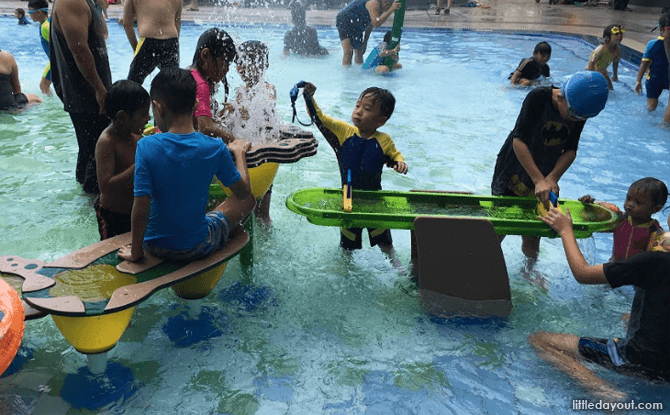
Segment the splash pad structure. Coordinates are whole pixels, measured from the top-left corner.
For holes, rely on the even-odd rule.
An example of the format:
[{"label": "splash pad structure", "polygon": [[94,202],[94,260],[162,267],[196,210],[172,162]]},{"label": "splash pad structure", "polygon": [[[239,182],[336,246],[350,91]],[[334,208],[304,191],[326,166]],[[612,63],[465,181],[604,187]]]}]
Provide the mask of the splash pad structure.
[{"label": "splash pad structure", "polygon": [[[287,198],[286,205],[291,211],[306,217],[309,222],[322,226],[353,227],[383,229],[408,229],[412,231],[412,252],[423,302],[428,312],[437,315],[459,314],[506,317],[512,310],[511,294],[505,262],[497,235],[527,235],[539,237],[556,237],[555,232],[536,217],[542,212],[536,199],[504,196],[488,196],[459,193],[428,191],[353,191],[353,210],[343,209],[343,189],[310,188],[296,191]],[[560,199],[560,205],[568,208],[574,215],[574,230],[576,238],[587,238],[594,232],[610,231],[618,225],[618,216],[614,211],[598,205],[585,205],[578,201]]]},{"label": "splash pad structure", "polygon": [[[114,347],[128,326],[137,305],[159,290],[169,287],[180,297],[186,299],[199,299],[208,295],[223,275],[228,261],[242,252],[250,241],[250,233],[238,226],[225,246],[204,259],[188,263],[176,263],[153,257],[145,252],[145,257],[134,263],[118,260],[117,251],[131,242],[131,234],[127,233],[94,244],[47,263],[39,260],[28,260],[15,256],[0,256],[0,283],[9,286],[4,280],[21,281],[20,288],[26,307],[26,318],[32,319],[50,315],[63,336],[79,352],[87,355],[89,370],[95,374],[104,373],[107,365],[106,353]],[[281,130],[281,140],[267,144],[255,146],[249,150],[247,160],[254,197],[261,198],[271,185],[280,164],[291,163],[316,154],[318,144],[311,134],[295,127]],[[225,198],[225,190],[214,183],[211,188],[211,198],[219,200]],[[245,250],[247,266],[252,265],[253,247]],[[252,229],[253,218],[247,222]],[[21,306],[21,322],[24,313]]]}]

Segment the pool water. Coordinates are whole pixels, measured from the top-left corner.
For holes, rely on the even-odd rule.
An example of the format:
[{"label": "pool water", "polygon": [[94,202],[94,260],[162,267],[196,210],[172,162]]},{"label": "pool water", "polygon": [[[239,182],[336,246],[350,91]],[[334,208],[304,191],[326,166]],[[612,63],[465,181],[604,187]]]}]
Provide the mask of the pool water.
[{"label": "pool water", "polygon": [[[538,269],[547,277],[547,291],[521,278],[520,237],[508,237],[503,244],[515,308],[507,320],[462,318],[447,320],[430,317],[422,309],[416,286],[391,266],[378,249],[365,248],[348,256],[338,248],[339,229],[314,226],[284,207],[285,196],[302,187],[339,187],[339,172],[331,149],[312,126],[321,143],[318,155],[280,168],[273,189],[271,230],[256,229],[255,263],[252,274],[243,273],[238,260],[233,260],[213,293],[201,301],[184,301],[165,289],[138,306],[131,325],[109,355],[110,366],[102,379],[88,376],[85,358],[66,343],[50,318],[28,322],[18,359],[0,382],[0,408],[16,414],[254,414],[463,414],[484,413],[559,414],[571,412],[572,400],[587,397],[585,391],[536,357],[526,340],[537,329],[603,337],[624,334],[619,315],[629,310],[633,290],[578,286],[571,276],[559,240],[543,240]],[[404,69],[386,78],[341,68],[338,34],[331,28],[319,28],[320,41],[332,54],[317,60],[281,56],[284,26],[233,26],[226,28],[237,41],[261,39],[271,46],[268,79],[278,90],[277,109],[287,123],[290,119],[289,89],[300,80],[313,81],[318,87],[315,98],[326,113],[348,121],[359,92],[372,84],[390,89],[397,98],[396,111],[382,130],[390,134],[409,165],[407,176],[386,169],[382,179],[385,190],[457,190],[488,194],[496,155],[514,123],[528,89],[508,87],[507,77],[540,40],[548,40],[554,49],[550,63],[553,83],[561,84],[569,74],[583,69],[593,45],[566,36],[406,30],[400,56]],[[18,115],[0,113],[0,253],[48,261],[99,240],[91,200],[73,179],[77,147],[70,121],[56,96],[36,108]],[[576,161],[561,181],[561,197],[575,199],[587,193],[621,206],[630,182],[651,175],[669,183],[670,134],[662,124],[665,94],[656,112],[646,112],[646,99],[633,93],[637,67],[622,61],[619,79],[603,113],[586,123]],[[37,27],[18,27],[10,17],[0,19],[0,45],[13,53],[19,65],[21,82],[25,92],[39,93],[38,84],[46,59],[38,42]],[[125,78],[133,54],[121,27],[110,20],[108,45],[113,80]],[[601,371],[603,376],[641,402],[664,402],[668,388]],[[581,242],[589,260],[602,262],[610,258],[611,235],[599,235]],[[209,26],[184,23],[180,41],[182,66],[189,64],[198,36]],[[399,261],[409,265],[410,240],[408,231],[392,232]],[[228,77],[233,91],[240,81],[233,67]],[[383,35],[376,31],[370,40],[371,48]],[[667,211],[655,216],[665,226]],[[301,99],[299,118],[307,120]]]}]

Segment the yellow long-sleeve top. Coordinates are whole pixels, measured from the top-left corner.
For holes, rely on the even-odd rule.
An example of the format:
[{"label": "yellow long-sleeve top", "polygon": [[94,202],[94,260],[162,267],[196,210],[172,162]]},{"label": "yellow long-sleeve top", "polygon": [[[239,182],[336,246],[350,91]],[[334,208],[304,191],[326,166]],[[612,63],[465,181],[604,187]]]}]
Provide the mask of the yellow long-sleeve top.
[{"label": "yellow long-sleeve top", "polygon": [[324,114],[311,96],[315,114],[312,114],[308,104],[308,113],[316,116],[315,123],[335,152],[339,163],[342,184],[347,183],[347,172],[351,171],[352,186],[357,189],[381,190],[381,175],[384,163],[404,161],[402,154],[397,150],[393,141],[388,134],[378,131],[366,139],[362,138],[358,128],[341,120],[335,119]]}]

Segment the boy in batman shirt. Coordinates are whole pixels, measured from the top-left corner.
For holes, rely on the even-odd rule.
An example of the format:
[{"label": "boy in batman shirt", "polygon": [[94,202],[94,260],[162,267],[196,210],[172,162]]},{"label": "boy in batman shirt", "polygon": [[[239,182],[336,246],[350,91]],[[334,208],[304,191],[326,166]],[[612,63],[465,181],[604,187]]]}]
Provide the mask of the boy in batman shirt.
[{"label": "boy in batman shirt", "polygon": [[[531,91],[525,99],[513,130],[509,135],[498,155],[491,186],[493,195],[531,197],[535,196],[547,206],[551,190],[558,196],[559,192],[558,182],[575,159],[579,141],[586,119],[596,116],[605,106],[608,93],[608,84],[604,77],[597,72],[586,71],[573,74],[560,89],[555,87],[539,87]],[[531,268],[539,253],[540,238],[523,235],[522,251],[529,260],[528,264]]]}]

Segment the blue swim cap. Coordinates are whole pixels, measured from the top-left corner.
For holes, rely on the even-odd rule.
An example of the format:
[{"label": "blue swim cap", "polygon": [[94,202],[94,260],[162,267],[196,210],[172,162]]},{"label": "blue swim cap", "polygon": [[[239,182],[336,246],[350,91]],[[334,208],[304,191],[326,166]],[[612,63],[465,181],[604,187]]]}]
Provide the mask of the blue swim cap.
[{"label": "blue swim cap", "polygon": [[562,94],[567,103],[570,115],[580,119],[585,119],[593,117],[597,115],[604,109],[608,97],[609,87],[605,78],[601,73],[592,71],[582,71],[574,74],[564,83],[561,89]]}]

